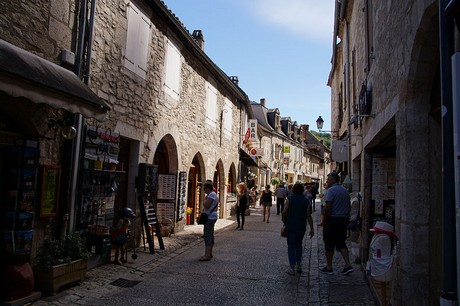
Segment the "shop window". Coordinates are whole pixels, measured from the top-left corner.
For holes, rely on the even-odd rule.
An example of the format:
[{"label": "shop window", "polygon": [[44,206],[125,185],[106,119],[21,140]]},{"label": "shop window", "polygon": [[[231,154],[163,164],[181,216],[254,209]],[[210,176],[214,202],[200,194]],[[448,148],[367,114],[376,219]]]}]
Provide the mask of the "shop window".
[{"label": "shop window", "polygon": [[127,9],[128,28],[127,31],[126,47],[124,57],[124,66],[145,80],[147,69],[147,63],[150,32],[151,23],[148,17],[139,10],[133,3],[129,3]]}]

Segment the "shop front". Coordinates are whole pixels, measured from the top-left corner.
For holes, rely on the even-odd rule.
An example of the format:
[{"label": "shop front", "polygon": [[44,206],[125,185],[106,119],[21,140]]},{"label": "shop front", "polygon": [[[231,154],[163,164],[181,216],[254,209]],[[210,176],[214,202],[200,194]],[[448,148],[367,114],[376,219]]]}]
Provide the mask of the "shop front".
[{"label": "shop front", "polygon": [[[81,137],[78,124],[82,116],[102,121],[110,108],[101,100],[72,72],[4,41],[0,41],[0,203],[2,236],[0,258],[2,275],[6,275],[6,271],[29,270],[38,247],[46,237],[61,237],[68,231],[70,208],[67,200],[70,193],[68,182],[72,179],[70,175],[73,157],[72,152],[76,141]],[[12,298],[5,284],[1,284],[3,298]],[[8,287],[21,288],[21,284],[8,283]],[[11,274],[1,280],[16,279]],[[22,292],[15,292],[19,297]]]}]

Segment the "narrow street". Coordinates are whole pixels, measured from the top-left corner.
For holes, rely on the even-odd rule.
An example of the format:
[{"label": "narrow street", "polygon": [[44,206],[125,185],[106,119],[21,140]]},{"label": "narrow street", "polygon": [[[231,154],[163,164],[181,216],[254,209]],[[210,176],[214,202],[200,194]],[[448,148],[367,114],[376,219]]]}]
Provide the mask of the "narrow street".
[{"label": "narrow street", "polygon": [[136,253],[140,256],[134,261],[129,254],[128,264],[117,266],[109,264],[90,270],[84,283],[64,290],[53,296],[44,297],[32,304],[37,306],[48,305],[376,305],[359,265],[353,264],[355,271],[345,276],[338,273],[343,267],[343,261],[339,254],[334,255],[334,275],[326,275],[319,272],[319,268],[325,265],[321,228],[316,226],[319,215],[319,209],[314,212],[315,232],[313,239],[305,238],[304,247],[303,274],[294,276],[288,275],[287,248],[285,238],[281,238],[279,232],[282,223],[273,205],[270,223],[262,222],[262,210],[259,206],[251,210],[251,214],[246,217],[245,231],[235,231],[236,223],[233,217],[226,220],[218,220],[216,227],[216,243],[214,249],[214,258],[208,262],[199,262],[198,258],[204,253],[204,245],[201,238],[202,226],[196,225],[188,226],[185,231],[171,237],[164,238],[165,251],[157,250],[155,254],[149,254],[142,249]]}]

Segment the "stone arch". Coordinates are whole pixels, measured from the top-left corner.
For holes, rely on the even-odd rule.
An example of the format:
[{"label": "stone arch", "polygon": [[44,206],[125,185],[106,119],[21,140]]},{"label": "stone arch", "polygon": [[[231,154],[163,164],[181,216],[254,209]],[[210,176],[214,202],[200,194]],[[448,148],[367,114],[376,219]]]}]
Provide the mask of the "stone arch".
[{"label": "stone arch", "polygon": [[225,170],[224,165],[221,159],[219,159],[216,164],[216,165],[213,177],[213,182],[215,187],[216,187],[219,197],[219,218],[223,218],[224,216],[224,206],[226,194],[225,174]]},{"label": "stone arch", "polygon": [[158,166],[158,174],[178,174],[178,152],[175,140],[171,134],[167,134],[160,140],[156,148],[153,159],[153,164]]},{"label": "stone arch", "polygon": [[226,181],[227,186],[226,191],[229,193],[234,193],[236,192],[237,178],[236,165],[232,162],[229,168],[227,178],[227,183]]},{"label": "stone arch", "polygon": [[[150,134],[146,142],[145,147],[148,153],[146,153],[147,159],[145,159],[149,161],[154,159],[156,153],[156,149],[159,145],[162,140],[164,141],[168,148],[172,148],[172,142],[175,149],[174,152],[170,152],[175,155],[171,157],[170,161],[177,160],[176,166],[176,173],[178,170],[179,156],[182,156],[182,149],[180,146],[180,139],[181,139],[179,131],[176,126],[169,121],[161,121],[155,128],[154,133]],[[171,169],[175,168],[173,166]]]},{"label": "stone arch", "polygon": [[188,171],[187,196],[187,208],[191,208],[192,212],[189,224],[195,224],[200,213],[202,209],[202,205],[204,197],[204,193],[202,191],[202,183],[206,180],[205,175],[205,165],[203,157],[201,153],[197,152],[194,156],[190,164]]},{"label": "stone arch", "polygon": [[[396,154],[399,158],[396,169],[396,188],[395,192],[396,208],[396,229],[401,243],[400,254],[396,263],[398,267],[393,297],[394,301],[410,301],[411,304],[428,305],[439,302],[434,298],[438,296],[439,288],[434,288],[434,284],[441,284],[440,280],[442,268],[441,256],[434,258],[433,254],[441,248],[441,239],[435,239],[441,235],[440,229],[441,206],[436,204],[441,202],[441,164],[441,134],[440,93],[438,21],[438,5],[434,3],[425,10],[416,32],[409,63],[407,79],[401,88],[399,109],[396,115]],[[417,260],[417,265],[413,265],[417,258],[425,258],[425,260]]]}]

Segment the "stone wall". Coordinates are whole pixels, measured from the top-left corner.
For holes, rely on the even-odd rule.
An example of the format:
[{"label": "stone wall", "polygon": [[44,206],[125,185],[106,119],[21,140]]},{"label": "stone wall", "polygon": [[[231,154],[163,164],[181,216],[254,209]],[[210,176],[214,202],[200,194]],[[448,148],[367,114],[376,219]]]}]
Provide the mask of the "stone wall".
[{"label": "stone wall", "polygon": [[[113,109],[109,116],[105,125],[117,131],[122,130],[122,134],[139,141],[149,147],[151,151],[144,151],[140,159],[146,162],[151,162],[157,145],[164,135],[171,134],[177,146],[180,170],[187,170],[194,155],[199,151],[205,157],[205,165],[209,165],[206,175],[211,179],[217,160],[221,158],[227,171],[232,163],[238,164],[239,129],[240,123],[239,104],[233,107],[233,135],[230,141],[222,141],[222,147],[219,147],[221,133],[219,127],[208,129],[204,124],[205,115],[204,104],[206,97],[205,83],[209,79],[213,79],[209,70],[200,63],[168,29],[155,12],[146,7],[146,13],[151,16],[152,24],[147,76],[145,81],[121,66],[125,46],[127,25],[125,4],[108,1],[98,1],[98,11],[96,19],[91,86],[100,96],[109,101]],[[163,84],[165,65],[165,45],[168,38],[174,40],[182,54],[181,90],[179,103],[170,103],[169,98],[164,92]],[[224,89],[221,84],[217,84],[219,111],[223,108],[225,96],[235,103],[236,97]]]},{"label": "stone wall", "polygon": [[[391,304],[432,305],[439,302],[440,278],[442,267],[439,253],[442,234],[435,220],[439,221],[440,211],[440,189],[429,188],[441,181],[440,160],[433,156],[441,156],[440,146],[436,144],[441,136],[439,119],[441,114],[435,110],[435,105],[439,105],[439,90],[435,85],[439,80],[436,71],[438,66],[437,1],[349,1],[344,20],[340,22],[339,35],[342,41],[337,49],[337,57],[333,67],[331,80],[333,117],[337,116],[338,94],[345,70],[346,62],[350,63],[350,79],[344,79],[350,86],[350,106],[358,102],[360,87],[366,80],[371,93],[372,105],[370,114],[376,116],[363,118],[361,127],[351,129],[351,135],[358,134],[360,138],[351,138],[352,157],[356,161],[351,165],[361,169],[352,169],[352,174],[361,176],[359,189],[363,194],[364,210],[370,202],[369,174],[372,153],[385,148],[385,144],[394,141],[396,148],[396,188],[395,193],[396,211],[395,230],[400,239],[396,254],[394,279],[391,283]],[[366,51],[366,6],[368,2],[372,27],[371,43],[373,50],[372,57]],[[368,245],[361,244],[362,250],[367,251]],[[368,211],[363,211],[363,217],[367,218]],[[371,226],[368,220],[364,220],[364,225]],[[363,241],[368,243],[368,238],[364,237]]]}]

